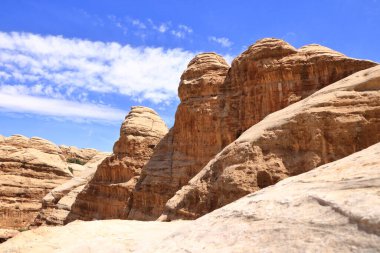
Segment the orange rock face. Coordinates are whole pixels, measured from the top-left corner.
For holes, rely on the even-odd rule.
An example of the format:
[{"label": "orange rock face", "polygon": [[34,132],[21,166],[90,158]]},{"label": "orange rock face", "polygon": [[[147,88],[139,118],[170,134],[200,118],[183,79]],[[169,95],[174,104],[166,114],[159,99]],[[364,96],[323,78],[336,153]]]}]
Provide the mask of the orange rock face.
[{"label": "orange rock face", "polygon": [[165,124],[155,111],[149,108],[143,107],[132,107],[131,111],[126,117],[120,129],[120,138],[114,145],[113,154],[105,159],[98,167],[93,178],[78,195],[74,203],[71,207],[71,211],[66,220],[68,222],[77,219],[87,220],[98,219],[109,219],[116,218],[127,219],[130,206],[133,196],[131,193],[141,173],[141,169],[150,158],[155,147],[168,130]]},{"label": "orange rock face", "polygon": [[155,150],[152,157],[145,167],[133,193],[132,209],[129,213],[128,219],[154,220],[159,217],[167,200],[171,197],[206,165],[209,160],[227,145],[239,137],[242,132],[261,120],[267,115],[302,99],[325,86],[343,78],[355,72],[374,66],[373,62],[349,58],[330,49],[317,45],[311,45],[296,49],[284,41],[275,39],[264,39],[259,41],[235,59],[230,69],[220,55],[207,53],[196,56],[189,64],[187,69],[182,75],[179,90],[181,101],[176,113],[174,126],[161,142]]},{"label": "orange rock face", "polygon": [[0,228],[19,229],[25,229],[31,224],[37,215],[41,207],[41,200],[50,190],[68,180],[72,177],[71,173],[59,147],[48,141],[37,137],[29,138],[19,135],[14,135],[7,138],[0,136]]},{"label": "orange rock face", "polygon": [[380,141],[380,65],[372,68],[356,73],[317,92],[305,99],[269,115],[263,120],[246,131],[235,141],[222,150],[203,169],[166,204],[164,215],[161,216],[161,220],[186,219],[193,219],[219,208],[249,193],[271,185],[289,176],[294,176],[313,169],[319,166],[342,158],[365,148]]}]

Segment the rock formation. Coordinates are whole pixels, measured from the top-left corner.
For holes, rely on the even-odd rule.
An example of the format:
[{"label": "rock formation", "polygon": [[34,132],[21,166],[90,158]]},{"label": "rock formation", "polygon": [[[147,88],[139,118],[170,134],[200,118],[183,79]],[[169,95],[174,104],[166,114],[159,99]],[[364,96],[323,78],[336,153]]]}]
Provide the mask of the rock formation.
[{"label": "rock formation", "polygon": [[210,159],[247,129],[270,113],[285,107],[306,97],[321,88],[360,70],[372,67],[375,63],[368,61],[352,59],[330,49],[317,45],[311,45],[303,47],[298,50],[282,40],[274,39],[264,39],[259,41],[235,59],[230,69],[221,56],[211,53],[201,54],[197,56],[189,63],[188,67],[181,77],[179,88],[179,96],[181,101],[176,113],[174,126],[156,148],[152,157],[144,169],[134,192],[132,207],[128,219],[154,220],[159,217],[168,199],[202,169]]},{"label": "rock formation", "polygon": [[[145,252],[317,252],[377,252],[380,248],[380,181],[380,143],[369,148],[332,163],[327,164],[304,174],[286,179],[272,186],[249,195],[181,227]],[[361,89],[364,87],[357,86],[352,89]]]},{"label": "rock formation", "polygon": [[380,205],[379,190],[380,192],[380,143],[369,148],[332,163],[327,164],[304,174],[285,179],[274,186],[268,187],[193,221],[157,222],[126,221],[120,220],[91,221],[87,222],[77,221],[61,227],[44,227],[24,232],[0,245],[0,252],[40,253],[45,252],[174,252],[317,252],[323,251],[336,252],[377,252],[380,247],[380,228],[379,224],[380,208],[374,208]]},{"label": "rock formation", "polygon": [[65,222],[71,210],[71,208],[76,199],[78,194],[83,190],[85,186],[93,177],[98,166],[106,157],[111,155],[107,153],[102,153],[97,152],[98,154],[96,155],[84,165],[78,165],[84,168],[79,172],[70,180],[58,186],[49,192],[42,200],[42,207],[38,215],[34,221],[32,225],[36,226],[45,225],[63,225]]},{"label": "rock formation", "polygon": [[225,148],[209,162],[205,168],[184,187],[167,203],[162,220],[185,219],[193,219],[225,205],[247,194],[269,186],[289,176],[293,176],[313,169],[321,165],[341,158],[358,151],[380,141],[380,65],[372,68],[358,72],[319,91],[307,98],[269,115],[263,120],[246,131],[235,141]]},{"label": "rock formation", "polygon": [[64,159],[61,151],[58,146],[46,140],[40,138],[34,137],[30,139],[20,135],[14,135],[8,138],[0,137],[0,228],[23,229],[27,228],[31,222],[33,222],[41,207],[41,199],[52,189],[70,179],[72,176]]},{"label": "rock formation", "polygon": [[220,87],[223,83],[229,67],[222,57],[213,53],[205,53],[197,56],[190,62],[186,71],[182,74],[178,92],[181,101],[176,113],[174,126],[156,148],[153,156],[145,167],[144,171],[134,193],[132,208],[128,218],[133,219],[147,220],[156,219],[158,214],[162,212],[162,208],[167,200],[183,185],[203,167],[210,159],[214,155],[221,149],[221,142],[218,134],[220,131],[216,121],[220,114],[218,99]]},{"label": "rock formation", "polygon": [[77,219],[89,220],[96,219],[127,218],[129,211],[129,206],[133,196],[131,193],[141,173],[141,169],[150,158],[155,147],[168,130],[165,124],[155,111],[148,107],[133,107],[122,124],[120,131],[120,138],[114,145],[113,154],[102,162],[97,169],[94,176],[90,181],[78,195],[74,203],[71,207],[71,212],[64,222],[68,222]]}]

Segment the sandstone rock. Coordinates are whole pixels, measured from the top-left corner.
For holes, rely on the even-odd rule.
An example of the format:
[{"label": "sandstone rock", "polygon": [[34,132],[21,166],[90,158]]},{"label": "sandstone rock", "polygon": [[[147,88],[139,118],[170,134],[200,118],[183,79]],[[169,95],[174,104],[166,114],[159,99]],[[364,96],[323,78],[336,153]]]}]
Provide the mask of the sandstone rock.
[{"label": "sandstone rock", "polygon": [[30,139],[20,135],[16,135],[6,138],[1,138],[0,145],[0,228],[21,229],[27,228],[35,218],[41,206],[41,200],[51,189],[64,182],[72,177],[67,165],[63,158],[61,151],[55,144],[43,139],[34,137]]},{"label": "sandstone rock", "polygon": [[292,252],[377,252],[380,248],[380,181],[380,143],[369,148],[332,163],[327,164],[309,172],[283,180],[275,185],[244,197],[226,206],[185,225],[143,252]]},{"label": "sandstone rock", "polygon": [[219,117],[220,113],[218,99],[219,91],[227,73],[229,66],[221,56],[213,53],[205,53],[197,56],[190,62],[186,71],[182,74],[178,92],[181,102],[177,109],[174,126],[156,148],[152,157],[145,167],[139,183],[135,188],[132,209],[127,218],[132,219],[149,220],[156,219],[158,214],[162,212],[162,209],[165,203],[171,196],[206,164],[212,156],[216,154],[221,148],[221,143],[218,134],[220,131],[217,124],[213,122]]},{"label": "sandstone rock", "polygon": [[71,208],[76,199],[78,194],[83,190],[85,185],[92,179],[99,164],[107,157],[112,154],[106,153],[99,153],[99,151],[97,155],[96,155],[84,165],[76,165],[84,168],[70,180],[58,186],[49,192],[42,200],[42,207],[38,215],[33,223],[34,226],[47,225],[63,225],[65,222],[71,210]]},{"label": "sandstone rock", "polygon": [[[133,197],[131,193],[141,173],[141,169],[151,156],[155,147],[168,130],[165,124],[155,111],[148,107],[132,107],[131,111],[126,117],[120,129],[120,137],[114,146],[113,155],[105,159],[99,166],[96,171],[94,176],[90,181],[78,195],[74,203],[71,207],[71,212],[64,222],[68,222],[77,219],[89,220],[96,219],[127,218],[129,211],[131,201]],[[78,192],[82,188],[74,190]],[[60,201],[68,201],[64,199]]]},{"label": "sandstone rock", "polygon": [[69,163],[73,161],[75,162],[84,164],[91,160],[91,159],[99,153],[96,149],[92,149],[88,148],[81,149],[74,146],[68,146],[62,145],[58,147],[62,150],[62,153],[66,160]]},{"label": "sandstone rock", "polygon": [[321,165],[341,158],[358,151],[380,141],[380,65],[354,74],[319,91],[307,98],[286,108],[271,114],[263,120],[246,131],[235,141],[225,148],[196,176],[171,199],[167,202],[164,214],[161,219],[166,220],[179,219],[193,219],[225,205],[247,194],[269,186],[289,176],[293,176],[313,169]]},{"label": "sandstone rock", "polygon": [[151,243],[161,241],[162,238],[182,225],[185,222],[173,222],[169,223],[153,222],[130,221],[116,220],[106,220],[102,221],[93,221],[89,222],[81,221],[75,221],[65,226],[57,227],[49,227],[43,226],[33,230],[24,232],[17,236],[0,245],[0,252],[35,253],[77,253],[84,252],[99,253],[110,252],[114,253],[121,252],[136,252],[145,248],[149,247]]},{"label": "sandstone rock", "polygon": [[375,207],[380,205],[379,193],[380,189],[380,143],[337,161],[322,166],[304,174],[285,179],[276,184],[249,195],[194,221],[150,222],[115,220],[93,221],[87,222],[77,221],[61,227],[42,227],[24,232],[0,245],[0,252],[39,253],[72,252],[222,252],[377,252],[380,247],[380,209]]},{"label": "sandstone rock", "polygon": [[349,58],[328,48],[317,45],[311,45],[296,49],[284,41],[276,39],[264,39],[259,41],[235,59],[230,69],[221,56],[212,53],[200,54],[191,61],[182,76],[179,88],[179,95],[181,102],[177,110],[173,128],[155,150],[153,156],[145,167],[134,192],[132,207],[128,219],[154,220],[159,217],[167,200],[171,197],[206,165],[208,161],[226,146],[237,138],[240,134],[272,112],[279,110],[306,97],[321,88],[360,70],[375,66],[373,62]]},{"label": "sandstone rock", "polygon": [[[19,231],[10,229],[0,229],[0,244],[10,239],[11,238],[12,238],[20,233]],[[0,138],[1,139],[1,135]],[[1,143],[1,140],[0,141]]]}]

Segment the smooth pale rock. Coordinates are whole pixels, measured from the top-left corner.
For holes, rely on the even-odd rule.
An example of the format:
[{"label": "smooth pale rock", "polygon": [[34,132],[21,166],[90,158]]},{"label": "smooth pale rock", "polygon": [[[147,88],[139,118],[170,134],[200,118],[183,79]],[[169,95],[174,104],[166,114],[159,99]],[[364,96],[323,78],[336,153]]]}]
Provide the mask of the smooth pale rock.
[{"label": "smooth pale rock", "polygon": [[285,107],[306,97],[325,86],[341,79],[353,73],[377,65],[373,62],[349,58],[340,53],[319,45],[311,45],[296,49],[284,41],[276,39],[264,39],[255,43],[233,61],[231,69],[220,55],[210,53],[200,54],[191,61],[182,76],[178,91],[181,102],[176,112],[174,126],[161,143],[156,148],[151,159],[144,168],[134,193],[132,208],[129,214],[128,219],[153,220],[158,218],[164,208],[165,203],[183,186],[192,178],[219,152],[238,137],[246,130],[269,114]]},{"label": "smooth pale rock", "polygon": [[81,221],[76,221],[61,227],[42,227],[29,231],[24,232],[17,236],[0,245],[0,252],[35,253],[81,253],[85,252],[98,253],[103,253],[136,252],[149,247],[152,243],[161,241],[164,237],[187,222],[173,222],[169,223],[114,220],[105,220],[103,221],[93,221],[89,222]]},{"label": "smooth pale rock", "polygon": [[41,199],[52,189],[70,179],[72,175],[68,168],[67,164],[63,158],[62,153],[59,147],[49,141],[35,137],[29,138],[20,135],[16,135],[6,138],[1,138],[0,147],[0,228],[25,229],[32,223],[41,207]]},{"label": "smooth pale rock", "polygon": [[293,176],[313,169],[321,165],[344,157],[380,141],[380,65],[372,68],[358,72],[344,79],[326,87],[307,98],[269,115],[263,120],[246,131],[235,141],[225,148],[218,154],[185,186],[172,198],[167,202],[164,213],[160,219],[164,220],[183,219],[194,219],[223,206],[247,194],[269,186],[289,176]]},{"label": "smooth pale rock", "polygon": [[380,245],[380,143],[340,160],[322,166],[304,174],[285,179],[275,185],[244,197],[226,206],[187,224],[174,232],[143,252],[295,252],[379,252]]},{"label": "smooth pale rock", "polygon": [[[118,218],[127,219],[133,195],[131,194],[140,175],[141,169],[150,158],[154,149],[168,130],[164,122],[155,111],[149,108],[140,106],[136,106],[131,109],[121,126],[119,139],[114,145],[113,154],[104,160],[98,167],[93,178],[90,181],[77,196],[69,214],[64,222],[68,222],[77,219],[89,220],[98,219],[113,219]],[[66,206],[68,199],[64,198],[58,203],[62,206]],[[74,191],[79,191],[82,189],[77,189]]]}]

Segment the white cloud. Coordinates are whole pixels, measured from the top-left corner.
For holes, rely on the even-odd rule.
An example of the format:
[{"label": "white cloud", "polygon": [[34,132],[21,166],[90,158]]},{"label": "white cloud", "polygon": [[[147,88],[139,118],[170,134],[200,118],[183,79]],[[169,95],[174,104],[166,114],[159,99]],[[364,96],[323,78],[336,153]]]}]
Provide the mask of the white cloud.
[{"label": "white cloud", "polygon": [[24,86],[5,87],[3,85],[0,89],[0,110],[19,113],[31,113],[40,115],[67,118],[73,120],[107,121],[120,122],[126,114],[124,111],[117,109],[101,105],[64,100],[65,99],[50,98],[28,95],[28,89]]},{"label": "white cloud", "polygon": [[135,47],[113,43],[94,42],[80,39],[69,39],[58,36],[43,36],[27,33],[8,33],[0,32],[0,84],[11,83],[34,85],[51,86],[53,90],[74,90],[79,89],[102,93],[117,93],[129,96],[137,100],[148,100],[156,103],[167,102],[177,97],[177,90],[180,76],[195,53],[176,48],[166,50],[162,48],[146,47]]},{"label": "white cloud", "polygon": [[177,27],[180,29],[188,33],[192,33],[193,32],[192,28],[191,28],[188,26],[181,24]]},{"label": "white cloud", "polygon": [[218,38],[214,36],[210,36],[212,37],[209,37],[209,40],[216,43],[220,44],[223,47],[228,47],[232,46],[233,43],[227,38],[226,37],[222,37]]},{"label": "white cloud", "polygon": [[132,25],[133,25],[140,29],[146,29],[146,25],[141,21],[137,19],[132,19],[131,21]]}]

